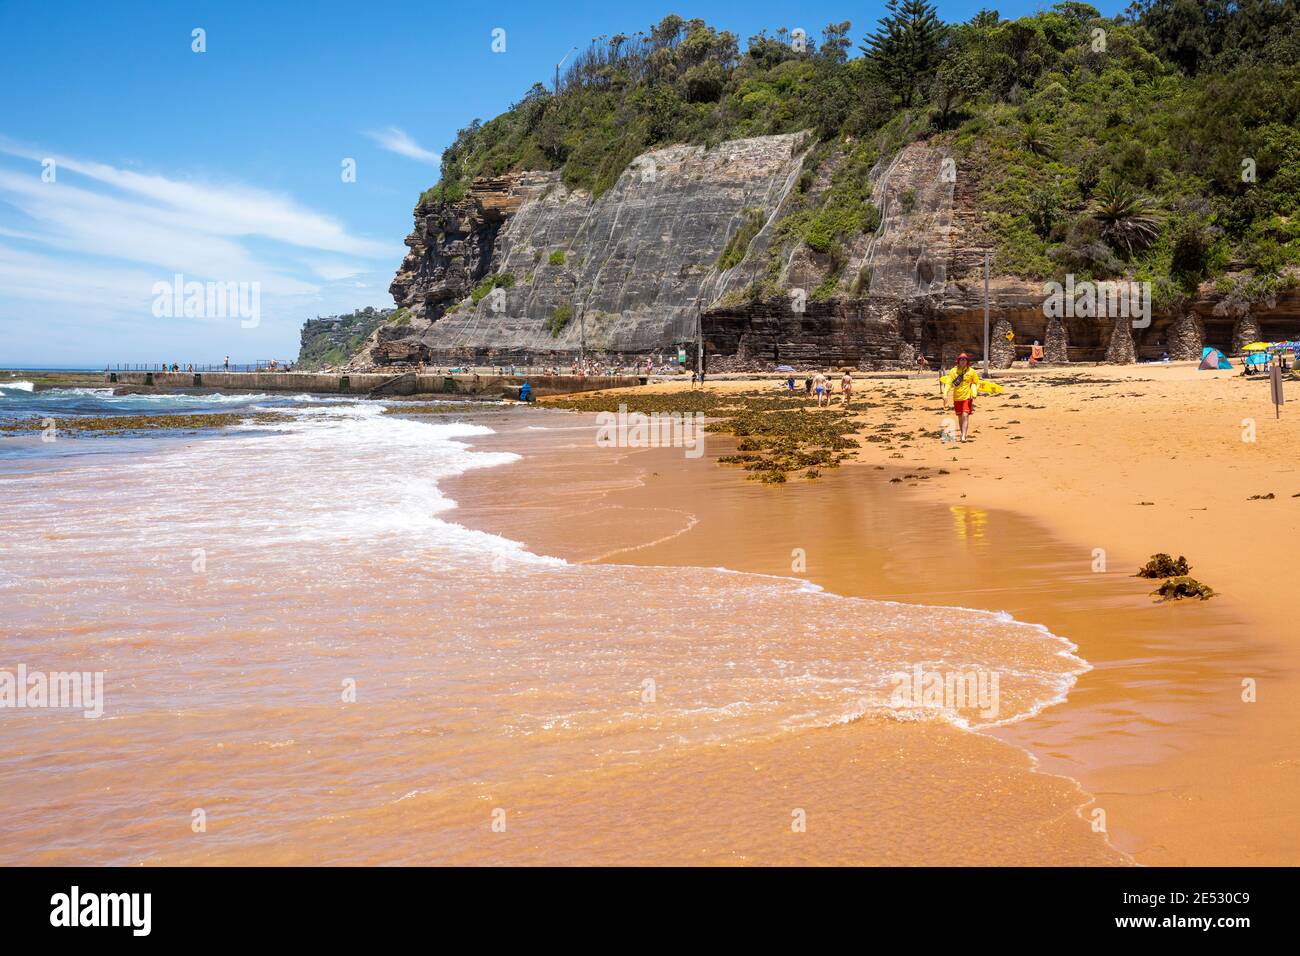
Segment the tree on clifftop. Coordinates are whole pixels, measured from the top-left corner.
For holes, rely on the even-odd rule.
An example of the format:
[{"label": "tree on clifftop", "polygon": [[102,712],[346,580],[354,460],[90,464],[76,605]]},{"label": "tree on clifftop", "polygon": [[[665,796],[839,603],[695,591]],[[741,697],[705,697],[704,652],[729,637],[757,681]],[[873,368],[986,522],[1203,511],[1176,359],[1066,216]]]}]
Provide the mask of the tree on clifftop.
[{"label": "tree on clifftop", "polygon": [[924,86],[938,66],[947,28],[940,20],[934,6],[924,0],[887,0],[887,16],[880,19],[877,30],[866,38],[862,51],[866,54],[870,68],[900,99],[903,106],[910,106],[918,89]]}]

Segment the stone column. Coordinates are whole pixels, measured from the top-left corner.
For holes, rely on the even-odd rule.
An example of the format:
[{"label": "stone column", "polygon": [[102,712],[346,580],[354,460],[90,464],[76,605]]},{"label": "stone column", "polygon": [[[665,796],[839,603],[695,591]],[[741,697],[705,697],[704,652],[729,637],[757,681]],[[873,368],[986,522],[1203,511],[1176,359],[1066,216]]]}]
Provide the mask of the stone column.
[{"label": "stone column", "polygon": [[1046,327],[1044,342],[1044,360],[1046,364],[1068,364],[1068,333],[1065,323],[1059,318],[1050,318]]},{"label": "stone column", "polygon": [[1014,341],[1008,341],[1008,334],[1013,332],[1010,322],[1004,318],[996,321],[991,329],[990,354],[990,368],[1005,369],[1011,368],[1015,357]]},{"label": "stone column", "polygon": [[1232,354],[1240,354],[1244,346],[1260,340],[1261,334],[1257,319],[1248,312],[1238,318],[1234,326],[1232,341]]},{"label": "stone column", "polygon": [[1132,334],[1131,317],[1118,317],[1115,321],[1110,340],[1105,353],[1105,362],[1111,364],[1133,364],[1136,360],[1136,349]]},{"label": "stone column", "polygon": [[1204,327],[1198,315],[1190,309],[1185,311],[1170,327],[1167,336],[1167,348],[1171,361],[1200,360],[1204,344]]}]

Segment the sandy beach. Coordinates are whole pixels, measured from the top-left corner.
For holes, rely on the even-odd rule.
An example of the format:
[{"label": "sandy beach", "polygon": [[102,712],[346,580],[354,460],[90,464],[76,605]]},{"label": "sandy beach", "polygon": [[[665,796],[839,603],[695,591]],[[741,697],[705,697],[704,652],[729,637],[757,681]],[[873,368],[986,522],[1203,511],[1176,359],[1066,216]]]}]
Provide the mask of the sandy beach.
[{"label": "sandy beach", "polygon": [[[971,443],[948,443],[934,377],[858,379],[851,458],[811,479],[767,485],[720,461],[747,443],[712,430],[701,448],[601,446],[597,414],[541,405],[380,403],[298,395],[255,415],[270,397],[70,395],[57,401],[129,411],[161,402],[194,415],[241,408],[246,425],[141,438],[14,439],[2,532],[29,543],[0,562],[0,597],[12,629],[8,666],[105,673],[106,716],[25,712],[14,717],[0,859],[12,863],[346,864],[1293,865],[1297,860],[1297,655],[1284,569],[1300,503],[1292,417],[1274,418],[1263,383],[1173,365],[1002,372],[1005,393],[978,401]],[[1000,709],[927,711],[887,702],[889,676],[914,668],[1002,676]],[[1155,551],[1183,556],[1217,595],[1208,601],[1158,602],[1136,570]],[[671,407],[690,384],[673,381],[598,398]],[[772,378],[709,383],[712,393],[777,390]]]},{"label": "sandy beach", "polygon": [[[1111,846],[1138,864],[1294,864],[1300,856],[1293,820],[1300,805],[1300,713],[1296,640],[1285,566],[1298,525],[1300,481],[1293,453],[1300,423],[1289,408],[1276,420],[1263,383],[1181,365],[1001,372],[1006,393],[978,401],[971,442],[961,445],[918,436],[939,429],[944,415],[932,377],[857,381],[862,437],[886,421],[914,438],[862,444],[856,459],[816,480],[765,488],[735,468],[714,465],[707,474],[670,449],[604,456],[581,443],[548,459],[546,486],[571,489],[538,505],[503,501],[493,482],[518,482],[517,466],[477,476],[477,491],[449,486],[463,506],[458,520],[488,528],[507,524],[533,549],[578,561],[713,567],[791,576],[791,550],[805,549],[807,579],[837,594],[1004,611],[1070,639],[1092,666],[1061,705],[987,733],[1032,754],[1041,778],[1076,780],[1086,794],[1075,812],[1095,832],[1099,816]],[[1219,592],[1211,601],[1158,602],[1149,595],[1155,582],[1133,576],[1152,552],[1187,556],[1193,575]],[[848,726],[801,739],[809,759],[790,772],[826,779],[823,762],[851,759],[855,728]],[[616,467],[625,470],[592,507],[581,483]],[[1063,848],[1028,855],[1033,862],[1080,862],[1079,847]],[[768,380],[709,383],[711,389],[777,388]],[[732,439],[711,435],[706,462],[728,452]],[[844,784],[866,807],[868,780]],[[1256,700],[1243,701],[1243,681],[1254,682]],[[527,455],[534,485],[540,463]]]}]

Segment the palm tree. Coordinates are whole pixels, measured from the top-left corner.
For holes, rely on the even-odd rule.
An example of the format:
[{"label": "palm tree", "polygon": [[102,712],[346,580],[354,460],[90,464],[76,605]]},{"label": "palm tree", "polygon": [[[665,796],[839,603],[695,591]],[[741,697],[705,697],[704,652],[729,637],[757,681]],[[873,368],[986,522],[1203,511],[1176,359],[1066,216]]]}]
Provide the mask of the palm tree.
[{"label": "palm tree", "polygon": [[1038,156],[1049,156],[1053,148],[1053,143],[1043,126],[1036,120],[1028,120],[1024,125],[1021,132],[1021,144],[1028,150]]},{"label": "palm tree", "polygon": [[1159,219],[1152,213],[1149,201],[1129,186],[1114,179],[1108,179],[1099,186],[1091,208],[1092,215],[1101,225],[1101,236],[1115,248],[1122,248],[1130,255],[1150,245],[1159,234]]}]

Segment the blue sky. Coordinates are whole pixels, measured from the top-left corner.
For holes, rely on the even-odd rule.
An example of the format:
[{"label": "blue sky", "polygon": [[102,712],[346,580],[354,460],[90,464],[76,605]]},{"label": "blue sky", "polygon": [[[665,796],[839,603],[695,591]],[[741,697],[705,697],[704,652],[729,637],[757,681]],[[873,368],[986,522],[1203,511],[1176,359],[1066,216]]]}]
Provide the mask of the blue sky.
[{"label": "blue sky", "polygon": [[[556,60],[602,34],[643,30],[669,12],[702,18],[745,39],[763,29],[804,27],[814,39],[827,22],[849,19],[857,43],[885,9],[879,2],[590,3],[561,0],[546,3],[318,2],[123,3],[4,0],[0,4],[0,366],[99,366],[111,362],[202,362],[294,357],[303,320],[368,305],[392,306],[386,289],[402,256],[414,201],[438,176],[437,157],[462,126],[501,113],[536,81],[550,80]],[[178,273],[188,282],[257,282],[260,308],[225,317],[158,316],[159,283],[172,283]],[[966,20],[984,5],[1013,17],[1051,4],[939,2],[945,20]],[[492,52],[492,30],[505,29],[506,52]],[[192,51],[195,28],[205,30],[206,52]],[[343,162],[355,160],[355,182],[343,182]],[[1106,14],[1127,4],[1093,3]]]}]

